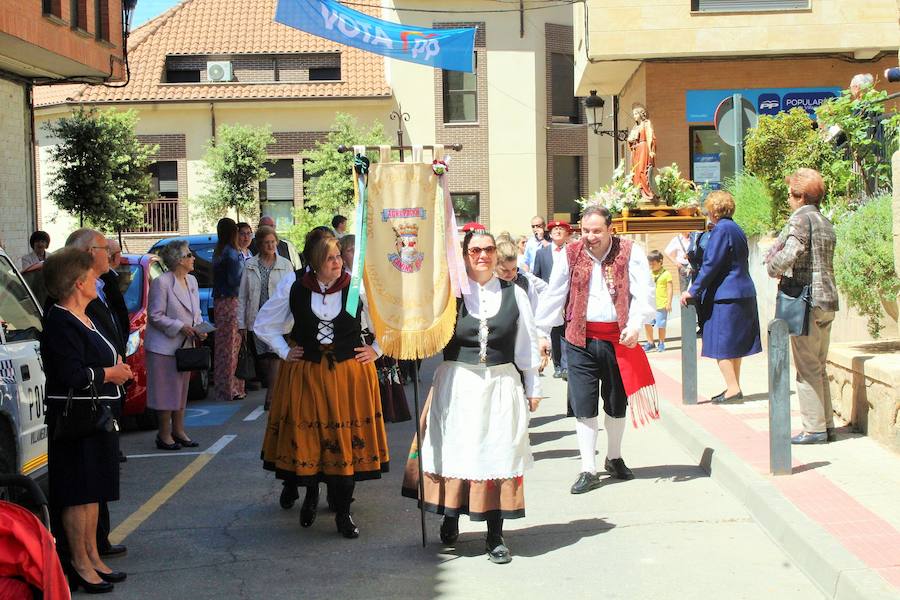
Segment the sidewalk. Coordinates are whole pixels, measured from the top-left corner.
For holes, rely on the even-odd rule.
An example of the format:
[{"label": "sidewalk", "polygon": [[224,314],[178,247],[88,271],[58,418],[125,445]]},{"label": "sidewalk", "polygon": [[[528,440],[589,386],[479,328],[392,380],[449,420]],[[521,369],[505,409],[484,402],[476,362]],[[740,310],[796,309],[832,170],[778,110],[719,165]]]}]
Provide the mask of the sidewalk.
[{"label": "sidewalk", "polygon": [[[838,441],[823,446],[793,446],[793,475],[776,477],[768,474],[768,377],[766,353],[744,359],[741,378],[744,398],[742,402],[714,405],[707,400],[725,387],[714,360],[698,358],[698,406],[681,405],[681,353],[679,340],[671,340],[665,353],[649,353],[661,398],[662,425],[711,471],[712,477],[744,501],[756,519],[825,593],[832,598],[900,598],[900,456],[837,422]],[[793,433],[802,427],[793,380],[791,384],[791,409]],[[681,330],[677,319],[668,329],[676,335]]]}]

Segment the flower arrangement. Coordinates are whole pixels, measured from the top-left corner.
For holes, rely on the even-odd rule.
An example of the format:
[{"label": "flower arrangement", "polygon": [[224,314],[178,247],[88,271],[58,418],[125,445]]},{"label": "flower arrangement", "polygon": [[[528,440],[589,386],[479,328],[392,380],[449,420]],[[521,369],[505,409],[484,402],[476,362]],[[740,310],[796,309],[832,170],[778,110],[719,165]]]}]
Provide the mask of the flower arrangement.
[{"label": "flower arrangement", "polygon": [[603,205],[614,215],[621,215],[626,210],[637,206],[641,198],[640,189],[632,183],[630,173],[626,174],[625,162],[623,159],[615,170],[611,182],[597,191],[588,198],[582,198],[577,201],[583,209],[593,205]]},{"label": "flower arrangement", "polygon": [[673,162],[671,166],[660,168],[655,178],[659,195],[666,205],[681,209],[699,206],[701,192],[692,181],[683,178],[677,164]]}]

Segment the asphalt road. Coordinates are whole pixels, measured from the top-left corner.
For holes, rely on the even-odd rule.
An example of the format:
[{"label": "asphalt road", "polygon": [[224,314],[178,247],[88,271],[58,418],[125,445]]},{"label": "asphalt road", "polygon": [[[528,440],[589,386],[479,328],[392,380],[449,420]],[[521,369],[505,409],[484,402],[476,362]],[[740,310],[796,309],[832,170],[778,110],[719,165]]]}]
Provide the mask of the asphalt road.
[{"label": "asphalt road", "polygon": [[[822,598],[821,594],[749,517],[745,509],[687,459],[678,445],[660,427],[626,431],[624,455],[638,477],[632,482],[610,483],[588,494],[574,497],[567,492],[579,469],[573,422],[565,417],[564,383],[544,377],[546,399],[532,421],[532,444],[537,465],[525,476],[527,517],[507,524],[507,541],[515,557],[511,565],[491,565],[483,554],[484,525],[461,520],[461,537],[455,548],[443,548],[438,538],[439,517],[427,515],[428,547],[422,548],[416,503],[400,496],[403,466],[414,431],[412,422],[387,425],[392,455],[391,472],[381,480],[359,483],[352,510],[362,533],[357,541],[340,538],[322,497],[318,520],[309,530],[298,526],[299,504],[289,512],[278,507],[279,483],[261,468],[259,454],[266,414],[261,411],[263,392],[252,392],[244,402],[222,404],[208,401],[189,403],[189,433],[202,444],[197,453],[156,451],[153,432],[126,432],[121,441],[129,460],[122,468],[121,500],[111,505],[114,536],[128,546],[128,555],[110,562],[111,567],[128,571],[128,581],[118,585],[112,597],[149,599],[318,598],[600,598]],[[426,392],[434,361],[426,361],[421,389]],[[601,431],[599,462],[605,454],[605,439]]]}]

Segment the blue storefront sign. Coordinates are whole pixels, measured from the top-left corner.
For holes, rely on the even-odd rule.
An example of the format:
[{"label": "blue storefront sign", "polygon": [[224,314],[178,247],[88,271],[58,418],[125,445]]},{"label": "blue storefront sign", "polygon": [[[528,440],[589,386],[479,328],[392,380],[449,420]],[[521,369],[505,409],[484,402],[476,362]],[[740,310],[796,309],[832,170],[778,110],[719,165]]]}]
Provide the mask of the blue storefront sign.
[{"label": "blue storefront sign", "polygon": [[839,87],[823,87],[821,88],[773,88],[751,89],[701,90],[690,90],[686,92],[686,119],[688,123],[708,123],[714,120],[715,110],[722,101],[738,92],[753,104],[760,115],[772,115],[798,107],[803,109],[812,115],[817,107],[830,98],[839,96],[841,91]]},{"label": "blue storefront sign", "polygon": [[351,9],[334,0],[278,0],[275,18],[276,22],[346,45],[393,58],[447,70],[474,72],[474,43],[476,28],[438,29],[414,27],[381,20]]}]

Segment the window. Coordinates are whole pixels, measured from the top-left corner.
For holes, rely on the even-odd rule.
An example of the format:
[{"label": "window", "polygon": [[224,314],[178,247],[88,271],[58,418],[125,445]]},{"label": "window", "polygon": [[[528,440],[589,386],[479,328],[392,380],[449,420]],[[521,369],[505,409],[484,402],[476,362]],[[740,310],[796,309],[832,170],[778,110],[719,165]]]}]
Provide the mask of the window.
[{"label": "window", "polygon": [[79,29],[83,31],[87,31],[87,0],[71,0],[70,6],[71,10],[70,18],[69,22],[72,29]]},{"label": "window", "polygon": [[728,178],[734,177],[734,148],[722,141],[718,134],[713,126],[694,126],[689,129],[691,153],[691,159],[690,178],[698,184],[712,190],[721,189],[722,183]]},{"label": "window", "polygon": [[121,265],[117,270],[119,274],[119,282],[127,287],[122,291],[126,306],[129,314],[133,314],[142,308],[144,286],[143,285],[143,268],[137,264]]},{"label": "window", "polygon": [[553,199],[554,213],[565,213],[569,215],[570,222],[576,221],[579,214],[580,208],[576,201],[581,195],[580,176],[581,156],[555,156],[553,160]]},{"label": "window", "polygon": [[573,56],[568,54],[551,53],[551,82],[552,92],[551,103],[553,122],[579,123],[579,103],[574,94],[574,63]]},{"label": "window", "polygon": [[178,199],[178,186],[177,161],[157,161],[150,166],[151,184],[154,191],[159,197]]},{"label": "window", "polygon": [[691,0],[691,10],[697,12],[736,12],[759,11],[801,10],[810,8],[810,0]]},{"label": "window", "polygon": [[201,74],[200,70],[167,69],[166,74],[166,83],[199,83],[201,80]]},{"label": "window", "polygon": [[276,221],[276,229],[283,230],[293,226],[294,193],[294,161],[290,159],[278,159],[264,163],[271,176],[259,184],[259,193],[261,216],[271,216]]},{"label": "window", "polygon": [[61,0],[42,0],[42,13],[46,16],[50,16],[61,17]]},{"label": "window", "polygon": [[309,68],[309,81],[339,81],[341,78],[341,70],[339,66],[337,67],[327,67]]},{"label": "window", "polygon": [[451,193],[451,197],[457,222],[460,226],[468,222],[478,221],[479,214],[480,210],[479,205],[479,193]]},{"label": "window", "polygon": [[444,70],[442,75],[443,81],[443,109],[444,123],[477,123],[477,95],[476,74],[457,71],[450,71]]},{"label": "window", "polygon": [[0,257],[0,303],[0,323],[6,343],[38,339],[42,329],[40,312],[25,284],[19,277],[11,262],[4,257]]},{"label": "window", "polygon": [[109,41],[109,0],[94,0],[95,28],[95,36],[97,40]]}]

